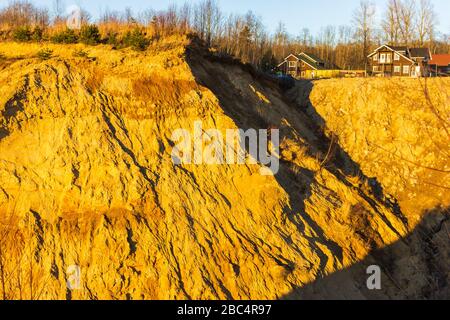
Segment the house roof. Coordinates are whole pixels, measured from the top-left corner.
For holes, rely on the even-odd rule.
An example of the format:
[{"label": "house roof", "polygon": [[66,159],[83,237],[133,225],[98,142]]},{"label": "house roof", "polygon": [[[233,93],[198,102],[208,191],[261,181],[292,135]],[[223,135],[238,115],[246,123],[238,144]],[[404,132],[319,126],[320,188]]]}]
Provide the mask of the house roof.
[{"label": "house roof", "polygon": [[327,64],[324,60],[317,56],[313,54],[302,52],[298,54],[291,54],[286,57],[284,61],[283,61],[277,66],[279,67],[285,63],[286,63],[288,58],[290,57],[294,57],[301,61],[305,63],[315,70],[326,70],[331,68],[332,69],[340,69],[339,67],[331,63]]},{"label": "house roof", "polygon": [[380,49],[385,48],[386,48],[391,51],[397,51],[394,48],[388,45],[383,45],[381,46],[376,49],[370,54],[367,56],[370,57],[376,54]]},{"label": "house roof", "polygon": [[325,61],[321,59],[321,58],[313,54],[309,53],[308,53],[303,52],[299,54],[299,56],[303,56],[302,55],[307,57],[315,62],[325,64]]},{"label": "house roof", "polygon": [[283,61],[276,67],[279,67],[287,62],[287,59],[292,56],[296,58],[298,61],[299,59],[299,57],[298,56],[293,54],[289,54],[284,60],[285,61]]},{"label": "house roof", "polygon": [[[396,46],[382,45],[372,52],[368,57],[369,58],[376,54],[380,49],[385,48],[394,52],[395,52],[413,63],[415,62],[408,56],[408,48],[406,47],[400,46],[402,47]],[[405,52],[405,54],[401,53],[404,52]]]},{"label": "house roof", "polygon": [[278,67],[286,63],[287,59],[292,56],[302,61],[310,66],[315,70],[324,70],[326,69],[325,65],[325,61],[324,61],[318,57],[312,54],[301,52],[303,53],[297,54],[291,54],[286,57],[284,61],[279,64]]},{"label": "house roof", "polygon": [[296,56],[305,63],[312,67],[313,69],[318,70],[324,70],[326,69],[324,65],[325,63],[324,61],[317,57],[313,55],[304,53],[302,53]]},{"label": "house roof", "polygon": [[428,48],[411,48],[410,51],[410,56],[413,57],[417,57],[430,58],[430,52]]},{"label": "house roof", "polygon": [[445,66],[449,66],[450,64],[450,54],[434,54],[433,56],[432,54],[432,58],[429,62],[430,65]]},{"label": "house roof", "polygon": [[408,47],[404,46],[389,46],[391,49],[395,51],[399,51],[408,52]]}]

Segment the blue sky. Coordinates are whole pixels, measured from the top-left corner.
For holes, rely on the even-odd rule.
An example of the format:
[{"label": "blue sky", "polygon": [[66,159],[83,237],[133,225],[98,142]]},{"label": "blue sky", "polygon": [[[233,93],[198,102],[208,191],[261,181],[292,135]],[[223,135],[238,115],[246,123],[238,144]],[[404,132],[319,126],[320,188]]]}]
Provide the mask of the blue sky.
[{"label": "blue sky", "polygon": [[[230,13],[244,13],[250,10],[261,16],[269,31],[273,31],[280,20],[284,22],[287,28],[288,32],[294,35],[298,34],[302,28],[307,27],[314,33],[318,32],[322,26],[348,24],[351,22],[353,10],[357,7],[360,0],[219,0],[220,5],[225,12]],[[128,6],[132,8],[136,12],[142,11],[148,8],[161,9],[166,8],[170,3],[183,4],[186,0],[62,0],[66,6],[77,4],[88,10],[95,18],[103,10],[107,8],[114,10],[121,10]],[[443,33],[450,34],[450,0],[432,0],[439,17],[439,22],[438,30]],[[379,16],[384,9],[386,0],[371,0],[377,7]],[[32,0],[33,3],[51,8],[54,0]],[[0,6],[7,4],[9,0],[0,0]],[[188,2],[197,2],[195,0]]]}]

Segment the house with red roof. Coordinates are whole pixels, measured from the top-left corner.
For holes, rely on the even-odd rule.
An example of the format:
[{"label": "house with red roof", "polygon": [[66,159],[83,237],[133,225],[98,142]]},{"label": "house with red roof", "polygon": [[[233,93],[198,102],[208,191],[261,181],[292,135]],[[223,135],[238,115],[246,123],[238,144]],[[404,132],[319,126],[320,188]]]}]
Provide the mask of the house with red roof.
[{"label": "house with red roof", "polygon": [[429,62],[429,68],[431,75],[436,76],[450,76],[450,54],[434,54],[433,53],[432,58]]}]

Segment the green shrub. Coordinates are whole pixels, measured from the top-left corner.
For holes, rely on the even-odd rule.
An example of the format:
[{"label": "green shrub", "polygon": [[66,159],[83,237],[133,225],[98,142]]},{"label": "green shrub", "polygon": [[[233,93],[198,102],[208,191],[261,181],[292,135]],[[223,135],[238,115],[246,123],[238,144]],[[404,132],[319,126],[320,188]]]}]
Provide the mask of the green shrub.
[{"label": "green shrub", "polygon": [[78,38],[74,31],[71,29],[67,28],[67,29],[55,35],[51,38],[51,41],[55,43],[70,44],[76,43],[78,42]]},{"label": "green shrub", "polygon": [[123,39],[123,42],[124,46],[128,47],[132,47],[134,50],[141,51],[145,50],[148,47],[149,43],[148,39],[145,36],[139,28],[135,28],[132,32],[128,31],[125,35]]},{"label": "green shrub", "polygon": [[19,27],[13,31],[13,38],[15,41],[22,42],[30,41],[32,36],[32,33],[28,27]]},{"label": "green shrub", "polygon": [[100,43],[101,39],[100,33],[98,27],[95,25],[86,25],[81,28],[80,33],[80,41],[85,44],[90,45],[96,45]]},{"label": "green shrub", "polygon": [[47,49],[40,49],[42,50],[38,51],[37,56],[40,60],[47,60],[51,58],[53,54],[53,51],[51,49],[45,48]]},{"label": "green shrub", "polygon": [[33,30],[31,38],[34,42],[35,41],[39,42],[43,40],[43,33],[44,35],[43,29],[37,26]]},{"label": "green shrub", "polygon": [[116,46],[120,45],[119,44],[119,39],[118,41],[117,33],[115,33],[111,31],[109,31],[106,35],[104,42],[109,45]]},{"label": "green shrub", "polygon": [[77,50],[75,50],[72,55],[75,57],[80,58],[89,58],[88,53],[81,49]]}]

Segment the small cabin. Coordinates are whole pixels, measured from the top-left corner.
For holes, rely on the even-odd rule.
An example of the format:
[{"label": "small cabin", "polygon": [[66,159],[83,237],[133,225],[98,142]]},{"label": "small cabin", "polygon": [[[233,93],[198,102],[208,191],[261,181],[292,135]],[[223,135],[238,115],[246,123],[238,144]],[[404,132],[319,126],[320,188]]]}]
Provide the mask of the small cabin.
[{"label": "small cabin", "polygon": [[285,75],[289,75],[297,79],[306,79],[323,78],[334,77],[339,75],[339,68],[334,65],[331,69],[330,66],[332,64],[327,63],[323,60],[316,56],[312,54],[301,52],[303,53],[297,54],[291,54],[286,57],[277,67],[278,71]]}]

